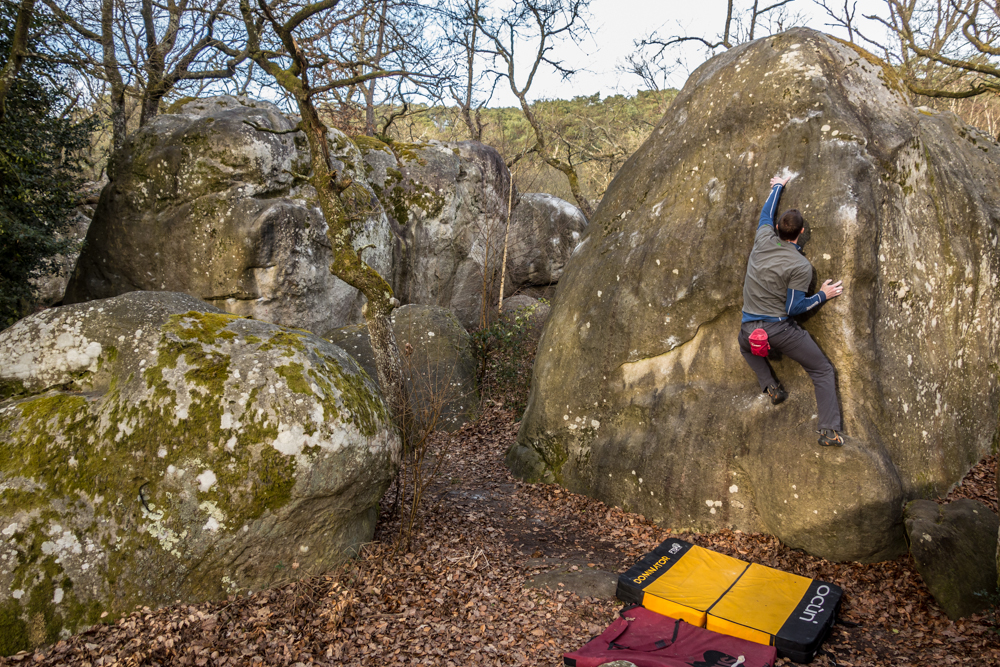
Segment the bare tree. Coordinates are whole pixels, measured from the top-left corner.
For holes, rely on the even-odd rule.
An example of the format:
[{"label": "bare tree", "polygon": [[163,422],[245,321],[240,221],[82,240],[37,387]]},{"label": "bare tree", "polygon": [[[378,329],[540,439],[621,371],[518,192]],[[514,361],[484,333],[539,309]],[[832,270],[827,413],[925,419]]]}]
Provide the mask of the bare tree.
[{"label": "bare tree", "polygon": [[[335,168],[328,140],[328,128],[321,119],[316,104],[317,98],[335,89],[363,84],[374,79],[407,75],[403,70],[387,71],[372,62],[363,63],[337,62],[336,54],[318,47],[330,44],[329,40],[319,40],[317,30],[347,26],[372,5],[361,0],[321,0],[307,4],[278,2],[269,5],[265,0],[240,0],[240,9],[248,36],[249,57],[295,101],[301,119],[296,128],[305,134],[309,146],[311,172],[307,179],[316,190],[319,206],[327,222],[333,260],[330,271],[358,290],[367,298],[364,311],[381,387],[394,417],[406,435],[405,420],[407,401],[400,356],[390,321],[390,313],[398,303],[388,282],[362,258],[362,250],[355,250],[355,240],[364,231],[366,219],[380,204],[370,193],[347,174]],[[315,83],[313,77],[322,67],[347,69],[357,64],[363,71],[340,78],[327,78],[320,84]]]},{"label": "bare tree", "polygon": [[231,77],[246,57],[241,25],[237,31],[230,0],[166,0],[165,4],[152,0],[139,0],[137,4],[112,0],[41,0],[64,27],[61,49],[64,61],[76,67],[84,76],[95,77],[105,82],[109,89],[114,151],[122,147],[127,131],[126,95],[138,99],[140,112],[139,125],[145,125],[156,116],[165,97],[184,85]]},{"label": "bare tree", "polygon": [[9,54],[6,62],[0,73],[0,121],[2,121],[6,113],[6,99],[28,55],[28,40],[29,30],[34,17],[35,0],[22,0],[18,6],[14,32]]},{"label": "bare tree", "polygon": [[889,17],[865,16],[882,24],[898,39],[898,52],[883,43],[882,49],[891,61],[898,62],[905,82],[913,93],[929,97],[959,99],[974,97],[985,93],[1000,94],[1000,0],[886,0]]},{"label": "bare tree", "polygon": [[897,70],[908,89],[917,96],[919,103],[953,112],[992,136],[1000,136],[1000,50],[996,45],[1000,37],[1000,2],[973,0],[885,0],[886,14],[857,16],[855,4],[845,0],[843,7],[830,5],[826,0],[813,0],[825,10],[832,22],[827,24],[845,29],[851,41],[877,53]]},{"label": "bare tree", "polygon": [[[528,95],[540,67],[547,65],[567,79],[576,72],[560,60],[555,60],[552,53],[554,46],[561,41],[579,42],[589,31],[586,21],[590,0],[515,0],[509,11],[493,16],[484,16],[481,12],[473,15],[478,30],[487,43],[482,50],[503,68],[495,71],[496,75],[506,80],[534,134],[535,144],[511,160],[511,165],[528,153],[535,153],[547,164],[565,175],[577,204],[588,219],[593,217],[594,207],[582,191],[576,167],[581,157],[566,145],[551,141],[528,100]],[[527,75],[521,80],[516,70],[519,45],[526,42],[534,44],[535,53]]]},{"label": "bare tree", "polygon": [[824,25],[831,27],[840,27],[847,31],[849,42],[855,43],[855,34],[857,18],[857,0],[843,0],[843,5],[839,7],[832,6],[828,0],[813,0],[816,5],[823,9],[827,16],[832,22]]},{"label": "bare tree", "polygon": [[[441,81],[447,78],[450,65],[439,47],[440,29],[432,24],[438,15],[419,0],[351,0],[356,6],[349,17],[337,11],[316,16],[317,29],[310,35],[303,35],[303,48],[322,51],[329,56],[324,63],[318,63],[312,75],[316,86],[325,82],[357,79],[356,83],[334,87],[317,97],[316,101],[327,115],[342,129],[371,136],[386,134],[388,127],[401,117],[417,112],[414,100],[438,101]],[[357,78],[373,68],[407,73],[395,77]]]},{"label": "bare tree", "polygon": [[449,87],[451,98],[455,102],[470,139],[476,141],[482,141],[484,126],[482,120],[481,111],[491,95],[482,98],[477,96],[484,81],[484,72],[476,69],[477,60],[481,50],[479,22],[477,18],[486,7],[488,0],[458,0],[444,10],[453,30],[448,41],[455,50],[455,59],[458,69],[456,79]]},{"label": "bare tree", "polygon": [[799,13],[791,13],[789,7],[794,0],[780,0],[764,5],[758,0],[750,0],[744,9],[740,9],[733,0],[727,0],[727,10],[722,32],[712,37],[701,35],[689,35],[678,26],[678,32],[663,34],[657,29],[644,38],[633,42],[637,50],[625,58],[627,65],[623,68],[625,72],[639,76],[650,90],[659,90],[677,68],[688,69],[683,61],[676,54],[676,49],[685,44],[694,43],[703,45],[709,57],[721,49],[729,49],[739,44],[754,40],[760,34],[758,30],[765,30],[767,34],[783,31],[788,27],[804,21]]}]

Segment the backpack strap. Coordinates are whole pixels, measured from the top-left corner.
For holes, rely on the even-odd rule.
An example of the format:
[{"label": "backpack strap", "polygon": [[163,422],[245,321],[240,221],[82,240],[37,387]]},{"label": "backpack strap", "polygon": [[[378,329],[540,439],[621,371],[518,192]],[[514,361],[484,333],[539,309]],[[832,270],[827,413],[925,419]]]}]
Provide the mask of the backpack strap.
[{"label": "backpack strap", "polygon": [[[630,650],[640,652],[651,652],[667,648],[675,642],[677,638],[682,620],[676,618],[672,636],[669,640],[665,639],[661,639],[656,641],[636,646],[627,646],[619,644],[613,640],[609,642],[609,649]],[[622,631],[615,636],[615,640],[624,633],[624,627]]]}]

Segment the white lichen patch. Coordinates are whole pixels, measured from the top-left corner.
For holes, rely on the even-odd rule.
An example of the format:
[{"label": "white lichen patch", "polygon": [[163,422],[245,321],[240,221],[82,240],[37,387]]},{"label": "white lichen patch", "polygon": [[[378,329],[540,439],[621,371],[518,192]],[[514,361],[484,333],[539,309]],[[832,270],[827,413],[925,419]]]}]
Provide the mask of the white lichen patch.
[{"label": "white lichen patch", "polygon": [[272,444],[275,450],[286,456],[300,456],[306,447],[318,447],[329,452],[336,452],[343,446],[346,439],[346,434],[343,429],[330,434],[325,437],[318,431],[309,435],[301,424],[291,424],[279,423],[278,434]]},{"label": "white lichen patch", "polygon": [[217,483],[217,478],[215,474],[212,470],[205,470],[195,478],[199,485],[199,492],[206,493]]},{"label": "white lichen patch", "polygon": [[147,518],[151,519],[150,523],[146,524],[144,527],[147,533],[157,541],[162,549],[177,558],[183,557],[181,551],[176,548],[186,534],[179,534],[162,523],[162,516],[154,518],[152,515],[146,514]]},{"label": "white lichen patch", "polygon": [[202,529],[206,531],[216,532],[225,528],[225,515],[221,509],[212,501],[204,501],[199,504],[199,510],[209,516]]},{"label": "white lichen patch", "polygon": [[82,333],[85,320],[96,314],[89,311],[61,312],[53,310],[40,313],[36,317],[22,319],[3,332],[0,348],[0,366],[3,377],[22,381],[27,386],[47,386],[70,383],[80,373],[97,371],[103,348],[100,342],[90,339]]},{"label": "white lichen patch", "polygon": [[802,54],[799,50],[787,50],[781,57],[779,63],[785,71],[802,78],[823,77],[823,72],[817,63],[811,62],[806,62]]},{"label": "white lichen patch", "polygon": [[59,524],[53,524],[49,527],[48,534],[53,539],[42,542],[40,548],[43,554],[56,556],[56,562],[59,563],[65,558],[71,555],[79,555],[83,553],[83,547],[73,532],[65,529]]}]

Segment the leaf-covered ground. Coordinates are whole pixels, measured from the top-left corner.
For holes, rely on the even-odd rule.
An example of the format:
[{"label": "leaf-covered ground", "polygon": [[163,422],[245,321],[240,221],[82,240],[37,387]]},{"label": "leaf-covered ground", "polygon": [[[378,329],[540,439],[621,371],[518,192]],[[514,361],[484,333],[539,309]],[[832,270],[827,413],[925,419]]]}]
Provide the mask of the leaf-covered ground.
[{"label": "leaf-covered ground", "polygon": [[[511,414],[494,407],[451,439],[443,435],[435,444],[445,456],[438,482],[427,494],[410,552],[392,549],[399,524],[384,521],[363,556],[339,570],[247,596],[201,605],[139,610],[113,624],[98,626],[38,653],[0,659],[0,664],[85,665],[362,665],[366,666],[419,665],[459,666],[560,665],[562,653],[579,647],[613,620],[621,603],[577,595],[562,588],[525,588],[526,580],[559,562],[574,569],[619,572],[670,534],[642,518],[548,485],[527,485],[512,479],[501,461],[517,430]],[[726,531],[711,535],[675,535],[746,560],[837,583],[846,590],[840,617],[857,626],[836,625],[814,665],[875,666],[1000,665],[1000,630],[992,613],[952,622],[939,610],[907,557],[874,565],[834,564],[787,548],[770,536]],[[949,497],[971,497],[996,508],[995,455],[981,462]]]}]

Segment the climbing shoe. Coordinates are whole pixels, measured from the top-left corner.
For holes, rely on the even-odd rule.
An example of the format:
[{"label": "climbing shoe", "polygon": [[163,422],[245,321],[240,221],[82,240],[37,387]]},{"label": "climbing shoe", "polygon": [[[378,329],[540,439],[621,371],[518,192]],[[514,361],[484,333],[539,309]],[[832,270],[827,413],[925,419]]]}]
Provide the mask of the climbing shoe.
[{"label": "climbing shoe", "polygon": [[771,400],[772,404],[776,405],[781,403],[788,398],[788,393],[778,385],[771,384],[767,387],[766,391]]},{"label": "climbing shoe", "polygon": [[834,430],[832,429],[823,429],[817,432],[820,434],[818,442],[820,446],[842,446],[844,443],[843,437]]}]

